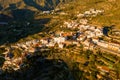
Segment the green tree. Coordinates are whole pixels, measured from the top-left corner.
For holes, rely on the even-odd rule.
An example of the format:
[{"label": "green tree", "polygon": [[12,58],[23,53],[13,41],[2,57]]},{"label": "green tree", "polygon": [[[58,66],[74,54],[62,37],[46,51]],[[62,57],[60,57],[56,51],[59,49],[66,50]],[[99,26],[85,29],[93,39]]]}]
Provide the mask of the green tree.
[{"label": "green tree", "polygon": [[5,60],[3,57],[0,57],[0,67],[2,67]]},{"label": "green tree", "polygon": [[6,51],[5,48],[0,48],[0,54],[1,54]]}]

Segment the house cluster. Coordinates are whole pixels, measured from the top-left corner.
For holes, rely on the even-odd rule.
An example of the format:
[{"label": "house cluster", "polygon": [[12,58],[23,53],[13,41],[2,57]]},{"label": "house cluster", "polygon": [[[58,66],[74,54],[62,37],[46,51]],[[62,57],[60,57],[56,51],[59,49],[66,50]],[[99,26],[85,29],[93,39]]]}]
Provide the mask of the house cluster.
[{"label": "house cluster", "polygon": [[[41,51],[41,49],[47,50],[46,47],[56,47],[56,45],[60,48],[62,49],[63,47],[68,45],[75,44],[76,46],[80,46],[80,44],[83,44],[84,46],[84,48],[90,49],[94,49],[94,47],[98,45],[98,46],[103,47],[107,49],[115,51],[119,51],[120,53],[120,45],[118,44],[108,42],[101,40],[98,39],[103,36],[104,36],[103,33],[103,29],[89,24],[88,20],[86,19],[81,19],[78,21],[74,21],[64,22],[64,25],[60,27],[62,28],[65,27],[71,29],[76,29],[77,27],[77,31],[75,32],[76,31],[72,32],[74,31],[68,32],[61,31],[59,32],[51,33],[51,36],[40,39],[37,39],[24,42],[20,43],[16,43],[16,44],[11,46],[11,47],[21,49],[22,51],[22,55],[29,56],[31,55],[28,53],[33,53],[39,51]],[[90,9],[90,10],[85,12],[84,15],[94,15],[92,14],[96,15],[100,13],[102,13],[105,11],[101,10]],[[10,60],[6,58],[6,60],[5,65],[8,65],[6,66],[4,67],[6,67],[10,64],[11,66],[12,62],[13,64],[15,59],[14,58],[11,62],[11,58]],[[19,66],[21,60],[23,59],[21,57],[19,60],[15,61],[15,62],[19,62],[14,64],[17,65],[16,66],[15,70],[19,69],[20,64]],[[9,51],[5,54],[11,53],[10,51],[12,50],[7,50]]]},{"label": "house cluster", "polygon": [[24,64],[23,63],[23,59],[31,54],[27,53],[24,51],[21,53],[21,56],[16,58],[15,56],[16,55],[12,53],[12,50],[16,49],[14,48],[18,48],[20,47],[12,46],[11,47],[6,49],[8,50],[4,53],[2,54],[6,55],[4,57],[5,60],[3,66],[1,67],[1,71],[8,70],[12,69],[16,71],[17,70],[26,65]]},{"label": "house cluster", "polygon": [[77,17],[95,17],[99,14],[101,14],[105,11],[103,10],[89,9],[91,10],[86,11],[83,13],[78,14]]},{"label": "house cluster", "polygon": [[[12,46],[8,49],[7,50],[5,53],[5,60],[4,64],[2,68],[4,70],[9,69],[11,67],[15,70],[21,69],[19,68],[24,65],[22,63],[23,58],[32,56],[32,53],[34,53],[38,51],[40,51],[44,49],[45,50],[49,50],[45,48],[48,47],[55,47],[56,45],[57,44],[59,48],[63,48],[65,45],[74,44],[78,44],[78,42],[73,39],[76,39],[75,34],[76,33],[68,33],[61,31],[60,33],[56,33],[54,36],[54,37],[45,38],[41,39],[37,39],[29,41],[28,41],[21,43],[17,43],[14,45],[10,45]],[[20,49],[22,51],[21,55],[23,55],[17,58],[14,58],[14,54],[12,53],[12,49],[16,49],[15,48]]]},{"label": "house cluster", "polygon": [[75,21],[68,22],[64,22],[64,25],[61,27],[64,27],[74,29],[76,28],[80,30],[77,31],[82,34],[79,36],[85,35],[83,36],[87,36],[87,38],[99,37],[103,36],[103,29],[101,28],[95,27],[97,26],[90,25],[88,24],[88,20],[86,19],[80,19],[80,21],[79,22]]},{"label": "house cluster", "polygon": [[10,59],[5,61],[3,67],[2,65],[2,70],[9,70],[10,68],[16,71],[16,70],[20,69],[20,67],[22,63],[22,58],[21,57],[14,59]]},{"label": "house cluster", "polygon": [[78,28],[83,25],[87,25],[88,24],[88,20],[86,19],[81,19],[78,21],[70,21],[72,20],[68,21],[65,21],[63,25],[62,24],[61,28],[65,27],[63,28],[72,28],[73,29]]},{"label": "house cluster", "polygon": [[[77,41],[82,41],[82,42],[85,46],[85,48],[90,49],[94,49],[95,45],[102,46],[100,47],[106,48],[110,50],[112,50],[116,52],[120,52],[120,45],[115,43],[107,42],[108,41],[99,40],[100,37],[104,36],[103,32],[103,28],[100,28],[89,24],[89,21],[86,19],[81,19],[78,21],[72,21],[64,22],[63,26],[61,26],[61,28],[66,27],[64,28],[72,29],[76,29],[77,28],[78,29],[77,33],[79,33],[79,37],[77,34]],[[105,12],[101,10],[90,9],[90,10],[85,12],[86,15],[88,13],[90,15],[94,13],[95,14],[94,10],[95,12],[96,10],[96,14]]]},{"label": "house cluster", "polygon": [[[53,35],[50,37],[43,38],[41,39],[37,39],[29,41],[28,41],[21,43],[16,43],[16,44],[11,46],[11,48],[16,48],[21,49],[23,53],[21,54],[23,55],[30,56],[29,52],[30,53],[33,53],[39,51],[44,48],[45,50],[45,47],[55,47],[56,45],[57,44],[59,48],[62,48],[60,49],[64,48],[65,45],[76,44],[74,45],[79,46],[81,41],[82,42],[83,42],[84,45],[89,46],[90,42],[91,41],[87,39],[90,38],[95,37],[93,36],[90,37],[91,34],[87,32],[89,29],[94,31],[98,31],[94,28],[88,28],[88,29],[84,26],[86,29],[84,32],[80,31],[74,32],[66,32],[62,31],[58,32],[55,33],[53,37]],[[14,70],[16,70],[20,68],[20,64],[19,66],[18,62],[19,64],[22,59],[21,56],[19,60],[15,61],[13,61],[17,59],[10,60],[12,59],[8,59],[11,58],[12,55],[8,55],[10,56],[6,57],[6,62],[4,64],[3,69],[7,67],[8,66],[14,65],[12,66],[14,66]],[[9,50],[7,54],[11,53],[10,51],[12,50]],[[99,35],[96,36],[99,37]],[[18,63],[13,63],[16,62]],[[82,27],[81,29],[83,29]]]},{"label": "house cluster", "polygon": [[78,22],[74,21],[70,21],[68,22],[64,22],[64,25],[60,27],[62,28],[64,27],[67,28],[75,28],[80,24]]},{"label": "house cluster", "polygon": [[[76,44],[74,45],[79,46],[81,42],[84,46],[84,48],[91,49],[95,49],[93,48],[97,45],[114,51],[119,51],[120,53],[120,45],[118,44],[108,42],[101,40],[99,40],[99,37],[103,36],[102,28],[97,28],[97,27],[85,24],[80,24],[82,25],[79,25],[78,29],[80,29],[76,32],[67,32],[61,31],[54,34],[52,34],[52,36],[41,39],[37,39],[29,41],[28,41],[21,43],[17,43],[13,46],[11,47],[18,48],[24,50],[23,53],[22,52],[23,56],[25,54],[24,52],[27,52],[26,55],[30,55],[27,53],[33,53],[37,51],[41,50],[41,48],[44,48],[45,50],[45,47],[55,47],[56,45],[57,44],[59,48],[62,48],[60,49],[64,48],[65,45]],[[11,65],[14,61],[15,59],[13,59],[12,63],[10,59],[10,61],[8,60],[6,60],[5,65],[6,65],[8,66],[9,63]],[[20,68],[20,65],[15,63],[16,64],[12,64],[17,66],[14,69],[16,70]],[[19,62],[20,59],[17,61],[14,62],[18,62],[19,64],[20,60]],[[5,66],[2,68],[7,67]],[[9,52],[10,54],[10,51]],[[21,59],[22,61],[22,58]]]},{"label": "house cluster", "polygon": [[24,42],[22,43],[18,43],[13,46],[15,47],[16,45],[16,47],[24,49],[24,50],[30,52],[28,51],[32,52],[35,52],[36,51],[36,47],[42,48],[49,47],[53,47],[57,44],[59,48],[64,48],[65,45],[72,44],[76,44],[77,36],[78,32],[76,33],[69,32],[71,33],[69,33],[61,31],[61,32],[58,33],[58,32],[53,35],[55,36],[48,37],[41,39],[37,39],[29,41]]}]

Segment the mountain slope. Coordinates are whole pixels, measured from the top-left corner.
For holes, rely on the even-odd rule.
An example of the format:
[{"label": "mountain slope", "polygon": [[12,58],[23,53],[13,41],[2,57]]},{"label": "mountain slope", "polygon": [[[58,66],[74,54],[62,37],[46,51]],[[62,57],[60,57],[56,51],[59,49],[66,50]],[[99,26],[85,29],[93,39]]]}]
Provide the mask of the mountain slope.
[{"label": "mountain slope", "polygon": [[22,8],[26,9],[26,8],[34,10],[48,10],[53,9],[58,5],[63,2],[68,2],[73,0],[6,0],[8,1],[4,0],[0,0],[0,10],[4,10],[8,9],[6,10],[17,9],[15,8],[22,9],[20,8],[24,9]]}]

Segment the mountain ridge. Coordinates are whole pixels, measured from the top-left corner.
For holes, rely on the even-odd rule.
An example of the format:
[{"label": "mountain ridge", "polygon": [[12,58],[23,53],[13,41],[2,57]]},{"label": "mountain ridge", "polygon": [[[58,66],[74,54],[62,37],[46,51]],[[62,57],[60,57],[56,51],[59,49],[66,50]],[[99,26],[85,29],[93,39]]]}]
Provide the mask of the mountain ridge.
[{"label": "mountain ridge", "polygon": [[12,10],[17,8],[18,9],[28,9],[26,8],[33,10],[39,10],[44,11],[45,10],[49,10],[53,9],[61,3],[69,2],[73,0],[10,0],[4,1],[6,0],[0,0],[0,9],[1,11],[4,10],[2,11],[7,10]]}]

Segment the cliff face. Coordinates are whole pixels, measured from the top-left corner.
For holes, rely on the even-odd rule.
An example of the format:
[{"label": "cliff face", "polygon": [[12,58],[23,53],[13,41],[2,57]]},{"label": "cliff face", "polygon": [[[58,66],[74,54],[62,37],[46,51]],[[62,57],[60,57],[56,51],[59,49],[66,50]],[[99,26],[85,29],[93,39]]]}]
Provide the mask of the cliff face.
[{"label": "cliff face", "polygon": [[16,9],[25,9],[28,8],[26,9],[30,8],[28,9],[39,10],[48,10],[53,9],[61,3],[64,2],[68,2],[72,0],[6,0],[8,1],[4,0],[0,0],[0,10],[4,10],[8,9],[7,10],[14,9],[18,8]]}]

